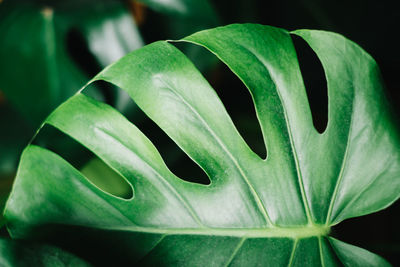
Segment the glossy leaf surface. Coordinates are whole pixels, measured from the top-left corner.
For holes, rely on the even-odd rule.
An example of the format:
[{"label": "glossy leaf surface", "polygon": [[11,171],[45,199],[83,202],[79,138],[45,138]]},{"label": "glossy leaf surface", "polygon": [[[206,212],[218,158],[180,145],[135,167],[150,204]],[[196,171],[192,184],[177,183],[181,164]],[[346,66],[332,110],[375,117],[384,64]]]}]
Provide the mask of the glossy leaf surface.
[{"label": "glossy leaf surface", "polygon": [[91,81],[105,80],[125,90],[142,110],[166,132],[187,155],[201,167],[211,180],[209,185],[190,183],[175,176],[166,166],[154,145],[132,124],[113,108],[79,93],[60,106],[47,118],[46,122],[71,136],[94,153],[132,186],[132,199],[123,199],[104,192],[86,179],[84,175],[55,153],[34,145],[28,146],[23,153],[16,181],[5,212],[12,237],[29,237],[32,232],[43,224],[84,226],[115,232],[114,239],[123,248],[132,250],[126,256],[132,262],[148,265],[283,266],[384,266],[389,264],[379,256],[329,237],[330,228],[345,219],[374,212],[386,207],[398,199],[400,192],[399,136],[387,107],[377,66],[374,60],[359,47],[342,36],[328,32],[305,30],[292,32],[303,38],[317,54],[324,68],[328,84],[329,107],[328,126],[323,134],[319,134],[313,126],[311,114],[296,55],[289,32],[273,27],[248,24],[228,26],[200,32],[182,40],[204,46],[222,60],[246,85],[252,96],[267,149],[267,159],[262,159],[249,148],[239,133],[215,92],[187,58],[170,43],[157,42],[131,53],[105,69]]}]

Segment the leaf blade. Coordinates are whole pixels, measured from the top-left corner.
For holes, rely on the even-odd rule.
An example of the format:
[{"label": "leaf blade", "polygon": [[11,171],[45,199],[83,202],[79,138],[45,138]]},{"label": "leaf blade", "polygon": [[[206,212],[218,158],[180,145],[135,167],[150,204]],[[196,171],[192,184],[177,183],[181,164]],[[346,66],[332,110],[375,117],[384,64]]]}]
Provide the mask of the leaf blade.
[{"label": "leaf blade", "polygon": [[[366,157],[348,146],[357,144],[358,136],[366,133],[361,130],[349,131],[354,123],[346,120],[344,128],[334,123],[341,114],[351,117],[354,110],[358,113],[366,107],[374,112],[362,116],[362,120],[351,120],[371,132],[367,122],[379,127],[375,137],[383,146],[369,145],[366,150],[376,150],[379,157],[386,147],[397,153],[398,135],[387,112],[379,114],[375,110],[385,106],[380,85],[376,79],[377,71],[371,63],[364,66],[373,81],[365,94],[361,93],[346,78],[342,84],[337,76],[334,81],[342,87],[327,86],[332,94],[350,88],[347,94],[357,96],[355,103],[351,97],[338,99],[338,103],[352,103],[343,110],[336,110],[331,123],[324,134],[318,134],[313,126],[296,56],[288,31],[248,24],[228,26],[198,33],[189,37],[188,41],[204,45],[225,61],[252,91],[265,137],[278,143],[265,160],[260,159],[247,147],[212,88],[181,53],[166,42],[158,42],[132,53],[107,68],[90,82],[102,79],[124,88],[132,98],[183,150],[207,172],[213,183],[207,186],[182,181],[168,170],[156,149],[140,131],[110,106],[91,99],[79,93],[60,106],[46,121],[83,144],[129,182],[134,188],[134,198],[127,200],[115,197],[99,189],[63,159],[50,151],[31,145],[24,152],[15,186],[5,212],[10,231],[16,236],[29,236],[30,232],[45,223],[63,223],[116,232],[115,239],[126,245],[139,235],[143,238],[135,240],[133,263],[142,257],[143,263],[159,263],[164,257],[170,265],[191,262],[198,265],[206,259],[218,265],[240,264],[244,261],[256,265],[260,258],[265,266],[270,262],[287,264],[291,266],[334,266],[354,260],[351,253],[369,255],[375,265],[382,263],[378,257],[327,238],[330,228],[342,214],[334,205],[337,199],[350,206],[340,208],[350,216],[357,216],[389,204],[398,198],[397,183],[387,197],[377,189],[396,177],[399,171],[397,163],[388,167],[380,161],[380,171],[371,172],[370,180],[365,181],[350,176],[343,167],[344,157]],[[364,60],[371,62],[364,52],[341,37],[305,31],[317,40],[316,52],[335,59],[338,66],[345,66],[338,74],[355,75],[346,66]],[[317,45],[331,40],[345,44],[333,52],[319,51]],[[41,197],[23,208],[17,204],[27,202],[29,189]],[[372,193],[380,193],[372,198],[373,207],[356,206]],[[247,65],[239,60],[247,58],[259,72],[254,79]],[[358,184],[365,189],[357,192],[354,188],[343,188],[350,180],[350,185]],[[255,249],[255,244],[265,243],[272,250]],[[358,78],[351,82],[363,85],[365,81]],[[379,96],[373,102],[365,101],[372,95]],[[145,247],[141,249],[138,258],[136,252],[142,241]],[[69,199],[64,198],[68,191],[76,193]],[[340,57],[345,51],[350,52],[343,62]],[[336,73],[324,65],[328,76]],[[239,43],[232,37],[239,37],[248,42]],[[277,255],[276,249],[284,248],[284,253]],[[369,169],[356,161],[357,168]],[[41,166],[52,166],[50,173]],[[382,121],[374,120],[377,114],[382,116]],[[246,253],[260,257],[248,259]],[[271,223],[262,212],[263,205]],[[267,39],[270,45],[268,49],[263,48]],[[318,177],[325,169],[327,177]],[[231,39],[233,48],[226,45]],[[262,76],[266,76],[266,81],[261,81]],[[359,61],[352,60],[359,55]],[[389,133],[383,131],[386,125]],[[342,133],[332,137],[332,133]],[[209,254],[215,250],[222,252]]]}]

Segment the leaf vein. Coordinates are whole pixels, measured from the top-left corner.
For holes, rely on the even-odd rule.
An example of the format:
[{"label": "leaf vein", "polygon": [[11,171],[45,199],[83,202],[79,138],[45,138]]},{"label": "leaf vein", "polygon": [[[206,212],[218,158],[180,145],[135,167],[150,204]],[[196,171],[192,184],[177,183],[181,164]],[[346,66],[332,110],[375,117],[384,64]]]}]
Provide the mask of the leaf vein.
[{"label": "leaf vein", "polygon": [[288,266],[289,267],[291,267],[292,266],[295,253],[295,252],[297,248],[298,243],[298,239],[295,239],[293,245],[291,254],[289,259]]},{"label": "leaf vein", "polygon": [[[342,181],[344,176],[343,176],[345,168],[346,168],[348,155],[350,139],[351,139],[353,120],[353,111],[350,117],[349,132],[347,138],[345,151],[342,162],[338,178],[336,181],[335,187],[333,192],[329,206],[325,224],[328,225],[331,217],[332,215],[333,207],[336,200],[340,185]],[[354,103],[354,97],[352,101],[352,107]]]},{"label": "leaf vein", "polygon": [[282,108],[285,119],[286,126],[288,131],[289,139],[292,149],[293,153],[293,157],[295,161],[296,170],[303,203],[307,218],[309,223],[312,223],[311,214],[304,187],[304,183],[302,174],[298,157],[296,149],[293,138],[292,131],[289,121],[288,115],[286,110],[284,106],[284,100],[281,94],[279,89],[277,88],[277,84],[278,84],[268,68],[268,64],[263,60],[261,56],[257,53],[246,47],[238,43],[235,43],[239,46],[246,50],[253,55],[258,60],[268,73],[275,86],[279,99],[282,104]]},{"label": "leaf vein", "polygon": [[145,255],[138,260],[138,262],[143,262],[144,259],[149,256],[149,254],[157,248],[165,238],[167,235],[168,234],[163,234],[157,242],[153,244],[153,246],[147,251]]},{"label": "leaf vein", "polygon": [[232,262],[242,247],[245,241],[246,241],[246,237],[244,237],[239,240],[238,244],[229,258],[226,264],[225,263],[225,267],[228,267]]},{"label": "leaf vein", "polygon": [[321,266],[324,267],[325,267],[325,263],[322,249],[322,240],[320,239],[322,239],[319,235],[318,239],[319,249],[320,258]]},{"label": "leaf vein", "polygon": [[[143,159],[141,158],[142,162],[147,166],[150,168],[163,184],[165,184],[168,189],[180,200],[183,206],[187,209],[189,213],[196,222],[201,226],[205,227],[205,226],[201,221],[197,214],[195,212],[193,208],[190,204],[180,193],[180,192],[175,189],[153,166]],[[129,151],[133,153],[135,153],[129,149],[129,148],[110,133],[109,134],[107,130],[103,129],[97,127],[96,129],[114,140],[119,143],[123,146]],[[109,165],[107,162],[105,163]],[[114,168],[110,166],[110,167],[114,169]],[[129,179],[124,178],[127,180]]]},{"label": "leaf vein", "polygon": [[183,103],[195,114],[207,130],[213,137],[229,157],[238,171],[248,186],[259,209],[266,220],[266,222],[272,226],[274,225],[271,220],[265,207],[261,199],[256,191],[250,182],[242,168],[235,158],[222,142],[211,128],[203,118],[180,94],[173,89],[173,87],[168,84],[163,78],[159,80],[164,83],[176,96],[180,98]]}]

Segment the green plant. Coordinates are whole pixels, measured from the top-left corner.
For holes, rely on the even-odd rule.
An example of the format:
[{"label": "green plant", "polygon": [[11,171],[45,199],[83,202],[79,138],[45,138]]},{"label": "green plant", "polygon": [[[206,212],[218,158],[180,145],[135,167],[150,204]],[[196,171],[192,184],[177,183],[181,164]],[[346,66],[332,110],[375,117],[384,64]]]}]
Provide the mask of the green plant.
[{"label": "green plant", "polygon": [[[379,71],[375,61],[357,45],[337,34],[311,30],[288,31],[266,26],[246,24],[222,27],[196,33],[181,40],[205,47],[222,60],[243,82],[251,92],[267,149],[267,159],[261,159],[247,145],[237,131],[217,95],[188,59],[169,42],[156,42],[131,53],[105,69],[91,81],[104,80],[124,89],[142,110],[166,132],[207,174],[212,183],[204,185],[187,182],[171,173],[150,141],[132,124],[113,108],[79,93],[58,107],[45,121],[75,139],[94,153],[132,186],[132,197],[128,199],[117,197],[99,189],[61,157],[45,148],[30,144],[23,152],[16,180],[5,210],[8,230],[13,238],[43,237],[43,226],[50,232],[71,227],[78,227],[77,235],[93,231],[125,253],[126,262],[153,265],[209,265],[334,266],[343,264],[347,266],[382,266],[389,265],[384,259],[363,249],[342,242],[329,236],[330,228],[346,219],[378,211],[396,201],[400,194],[399,135],[384,98]],[[290,34],[301,36],[317,54],[325,70],[328,86],[329,105],[328,126],[322,135],[314,129],[306,94]]]},{"label": "green plant", "polygon": [[[47,115],[61,103],[71,96],[91,77],[103,68],[131,51],[144,45],[143,31],[134,21],[127,4],[135,1],[109,0],[98,1],[90,0],[64,0],[60,1],[46,0],[5,0],[0,2],[0,35],[2,39],[0,43],[0,90],[6,101],[0,101],[0,124],[7,125],[0,133],[0,148],[4,153],[0,153],[0,177],[14,175],[18,156],[37,128]],[[202,0],[187,1],[175,0],[170,1],[150,0],[143,0],[138,2],[145,4],[151,9],[168,16],[166,30],[172,38],[179,38],[197,30],[216,26],[218,20],[214,10],[208,1]],[[135,110],[135,106],[129,106],[129,97],[114,90],[115,94],[97,94],[97,98],[102,98],[114,104],[120,110]],[[199,51],[191,49],[190,53],[195,57]],[[180,28],[169,24],[183,24]],[[177,29],[173,32],[170,28]]]}]

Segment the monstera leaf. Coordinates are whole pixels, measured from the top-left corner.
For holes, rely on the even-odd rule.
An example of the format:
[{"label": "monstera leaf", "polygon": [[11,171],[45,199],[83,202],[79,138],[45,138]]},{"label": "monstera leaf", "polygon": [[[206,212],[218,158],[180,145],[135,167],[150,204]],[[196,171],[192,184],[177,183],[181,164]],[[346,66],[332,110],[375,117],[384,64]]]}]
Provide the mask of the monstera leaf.
[{"label": "monstera leaf", "polygon": [[[253,266],[389,266],[385,260],[365,250],[342,242],[329,236],[332,227],[345,219],[378,211],[392,204],[400,196],[400,139],[387,107],[378,68],[374,60],[357,45],[337,34],[312,30],[301,30],[290,33],[281,29],[266,26],[247,24],[228,26],[196,33],[182,40],[205,47],[222,60],[243,82],[251,93],[267,150],[267,159],[262,159],[251,150],[240,135],[215,92],[187,58],[170,43],[161,41],[151,44],[131,53],[105,69],[91,81],[103,80],[125,89],[139,107],[169,135],[183,151],[204,170],[211,182],[207,185],[188,182],[175,176],[167,167],[153,144],[132,124],[113,108],[79,93],[64,103],[49,116],[45,123],[54,126],[87,147],[131,185],[132,197],[125,200],[103,191],[87,180],[83,174],[58,155],[42,147],[30,145],[23,152],[16,181],[5,211],[9,232],[14,238],[27,238],[44,225],[82,227],[112,234],[108,235],[131,262],[146,265],[224,266],[228,265]],[[301,36],[317,54],[325,70],[328,86],[329,105],[328,124],[322,135],[314,128],[311,114],[295,51],[290,34]]]}]

